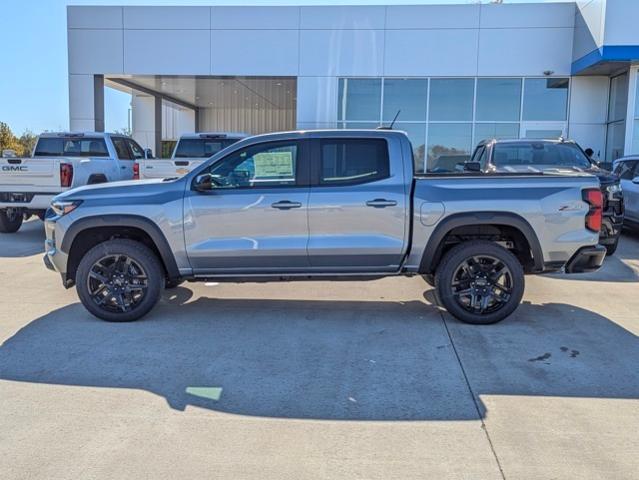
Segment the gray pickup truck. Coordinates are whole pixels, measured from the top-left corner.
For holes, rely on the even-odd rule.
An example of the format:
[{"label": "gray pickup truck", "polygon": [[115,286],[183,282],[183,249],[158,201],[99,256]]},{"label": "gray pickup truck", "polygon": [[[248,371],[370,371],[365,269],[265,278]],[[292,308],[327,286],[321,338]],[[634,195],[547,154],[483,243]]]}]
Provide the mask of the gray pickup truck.
[{"label": "gray pickup truck", "polygon": [[453,316],[467,323],[486,324],[502,320],[516,309],[524,292],[524,274],[564,270],[569,273],[595,270],[602,264],[606,250],[597,244],[602,214],[602,198],[597,178],[587,174],[494,174],[452,173],[437,175],[415,174],[411,144],[404,132],[388,130],[328,130],[269,134],[247,138],[223,150],[182,178],[119,183],[82,187],[57,196],[46,214],[46,266],[59,272],[66,288],[75,284],[80,300],[91,313],[107,321],[132,321],[144,316],[156,304],[164,287],[172,287],[183,281],[271,281],[297,279],[363,280],[383,277],[422,275],[435,289],[438,300]]}]

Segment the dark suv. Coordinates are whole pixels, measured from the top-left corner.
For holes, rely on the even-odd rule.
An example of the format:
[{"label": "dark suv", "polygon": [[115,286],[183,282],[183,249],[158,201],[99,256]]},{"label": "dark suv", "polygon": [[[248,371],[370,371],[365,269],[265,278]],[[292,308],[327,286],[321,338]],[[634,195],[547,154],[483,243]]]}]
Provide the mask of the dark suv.
[{"label": "dark suv", "polygon": [[599,180],[603,197],[604,209],[599,243],[605,247],[608,255],[614,254],[617,248],[624,218],[624,205],[622,189],[618,177],[610,172],[601,168],[589,158],[575,142],[561,139],[555,140],[534,140],[530,139],[502,140],[492,139],[479,142],[470,160],[464,164],[464,170],[488,173],[511,173],[516,174],[537,173],[549,173],[584,172],[594,174]]}]

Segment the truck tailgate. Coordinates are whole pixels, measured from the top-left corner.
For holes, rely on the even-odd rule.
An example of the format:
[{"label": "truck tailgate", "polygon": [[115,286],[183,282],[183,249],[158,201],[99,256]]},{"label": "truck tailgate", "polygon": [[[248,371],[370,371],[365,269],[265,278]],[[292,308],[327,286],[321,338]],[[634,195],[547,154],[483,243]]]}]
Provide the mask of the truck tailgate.
[{"label": "truck tailgate", "polygon": [[55,187],[60,187],[60,159],[56,158],[40,157],[35,157],[31,158],[0,158],[0,188],[4,191],[16,189],[20,190],[25,187],[36,187],[40,188]]},{"label": "truck tailgate", "polygon": [[208,159],[202,158],[183,158],[179,159],[149,159],[139,161],[140,167],[140,178],[143,179],[178,177],[187,174]]}]

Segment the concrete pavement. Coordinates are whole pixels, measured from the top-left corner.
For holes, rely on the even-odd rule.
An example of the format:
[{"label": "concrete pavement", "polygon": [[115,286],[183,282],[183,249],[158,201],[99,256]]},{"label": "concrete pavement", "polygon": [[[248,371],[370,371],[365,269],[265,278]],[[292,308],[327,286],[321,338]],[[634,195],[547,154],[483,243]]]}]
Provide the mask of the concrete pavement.
[{"label": "concrete pavement", "polygon": [[211,478],[300,479],[304,478],[445,479],[636,478],[639,467],[639,338],[639,235],[624,236],[619,251],[600,272],[590,275],[527,277],[526,303],[510,318],[497,325],[482,327],[461,324],[433,305],[431,289],[419,278],[398,278],[367,282],[305,282],[266,284],[190,284],[167,292],[160,305],[145,320],[130,324],[108,324],[91,317],[79,303],[74,290],[63,290],[57,275],[44,269],[41,259],[43,237],[40,222],[29,222],[17,235],[0,237],[0,401],[0,478]]}]

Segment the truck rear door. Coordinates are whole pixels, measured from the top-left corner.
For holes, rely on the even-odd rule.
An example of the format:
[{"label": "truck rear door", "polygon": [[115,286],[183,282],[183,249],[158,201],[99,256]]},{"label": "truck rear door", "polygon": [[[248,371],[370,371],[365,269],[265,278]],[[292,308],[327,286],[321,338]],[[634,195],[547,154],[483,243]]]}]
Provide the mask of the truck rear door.
[{"label": "truck rear door", "polygon": [[405,178],[400,144],[384,138],[343,138],[337,137],[314,140],[312,163],[312,183],[309,200],[309,239],[308,250],[310,265],[316,269],[330,271],[368,271],[385,272],[398,270],[406,249],[408,200],[407,187],[410,180]]}]

